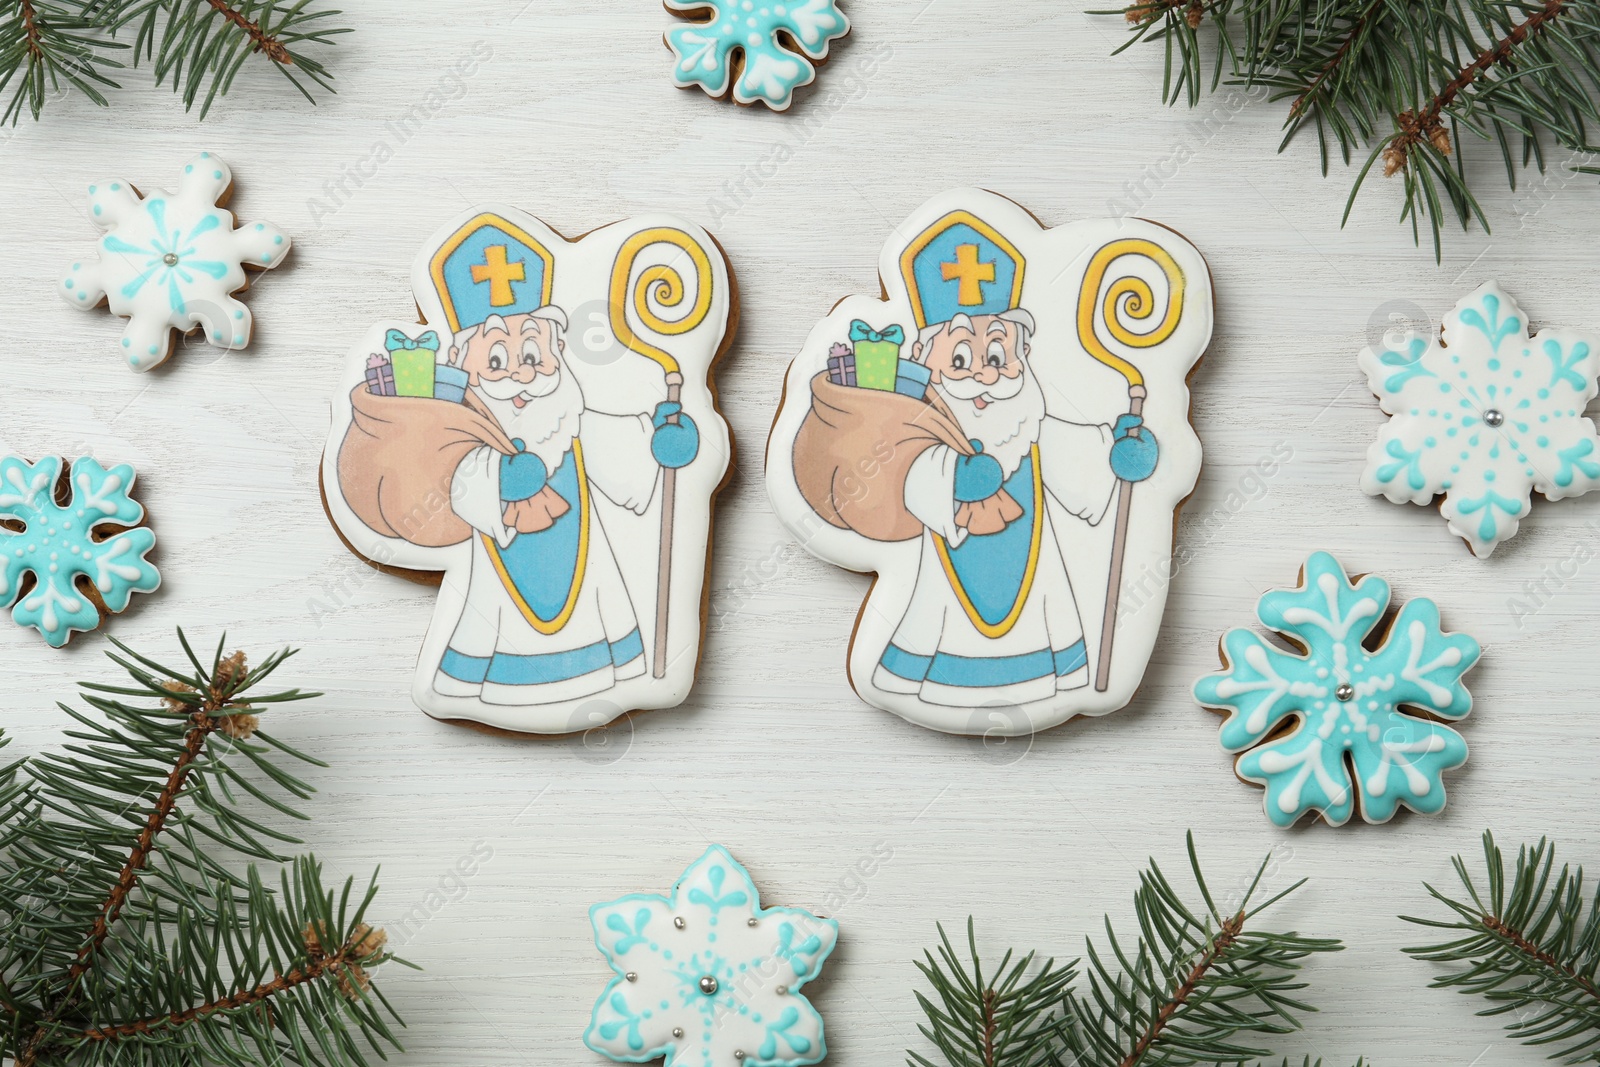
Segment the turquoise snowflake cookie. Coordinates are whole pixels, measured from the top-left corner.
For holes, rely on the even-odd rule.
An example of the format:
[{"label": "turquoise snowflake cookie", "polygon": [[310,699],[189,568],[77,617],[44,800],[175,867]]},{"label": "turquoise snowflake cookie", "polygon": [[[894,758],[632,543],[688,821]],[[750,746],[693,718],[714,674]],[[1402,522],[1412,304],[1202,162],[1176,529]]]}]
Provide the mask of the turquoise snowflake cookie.
[{"label": "turquoise snowflake cookie", "polygon": [[[132,466],[121,464],[107,469],[91,458],[81,457],[72,463],[66,506],[57,502],[63,460],[51,456],[34,465],[10,455],[0,461],[0,607],[13,605],[12,617],[19,625],[36,628],[51,646],[62,647],[73,632],[93,630],[101,621],[101,607],[113,613],[125,610],[134,592],[151,592],[159,586],[159,573],[145,557],[156,541],[149,528],[135,526],[143,519],[143,507],[129,496],[135,476]],[[101,527],[133,527],[103,534]],[[25,576],[32,573],[33,583],[24,593]]]},{"label": "turquoise snowflake cookie", "polygon": [[1408,601],[1385,631],[1377,632],[1391,599],[1387,581],[1369,574],[1353,586],[1335,557],[1320,551],[1306,561],[1298,588],[1271,590],[1260,598],[1257,611],[1261,623],[1287,638],[1297,649],[1292,654],[1243,627],[1228,631],[1221,642],[1223,670],[1197,680],[1193,693],[1200,703],[1227,716],[1219,731],[1222,748],[1238,755],[1235,769],[1243,780],[1266,786],[1265,812],[1276,825],[1288,826],[1309,812],[1319,813],[1331,826],[1343,825],[1357,808],[1367,823],[1386,823],[1401,805],[1421,813],[1438,813],[1447,800],[1441,774],[1465,763],[1467,743],[1446,724],[1469,714],[1472,700],[1461,678],[1479,659],[1480,647],[1471,636],[1442,632],[1437,606],[1425,597]]},{"label": "turquoise snowflake cookie", "polygon": [[1530,509],[1533,489],[1551,501],[1581,495],[1600,486],[1600,438],[1583,408],[1597,395],[1600,366],[1600,337],[1567,330],[1546,330],[1531,338],[1526,318],[1516,302],[1492,281],[1457,303],[1443,322],[1442,337],[1413,332],[1401,333],[1395,343],[1364,349],[1358,360],[1384,412],[1392,416],[1369,451],[1361,488],[1396,503],[1426,504],[1442,493],[1440,508],[1451,532],[1465,539],[1477,556],[1488,556],[1500,541],[1513,536]]},{"label": "turquoise snowflake cookie", "polygon": [[268,223],[234,224],[234,216],[222,207],[232,184],[231,170],[211,153],[202,152],[186,166],[176,194],[157,191],[144,198],[126,181],[110,180],[89,186],[89,218],[106,233],[99,239],[96,259],[74,262],[58,286],[62,297],[75,307],[90,309],[105,303],[111,312],[129,319],[120,343],[130,368],[146,372],[170,356],[173,331],[185,332],[200,326],[208,343],[224,349],[242,349],[249,343],[253,321],[248,308],[230,295],[248,286],[246,269],[263,270],[278,266],[290,249],[289,238]]},{"label": "turquoise snowflake cookie", "polygon": [[838,924],[797,908],[762,908],[751,876],[722,846],[713,846],[682,874],[669,896],[634,894],[589,909],[596,942],[615,974],[597,1002],[584,1041],[593,1050],[618,1062],[633,1063],[665,1057],[665,1067],[802,1067],[820,1062],[826,1054],[822,1018],[799,990],[816,976],[837,942]]},{"label": "turquoise snowflake cookie", "polygon": [[834,0],[665,0],[668,10],[683,14],[710,14],[711,20],[669,28],[665,39],[675,55],[674,81],[681,89],[697,85],[714,98],[726,95],[731,81],[733,99],[740,104],[764,103],[773,110],[784,111],[791,105],[793,89],[810,83],[816,77],[813,62],[826,58],[831,41],[847,34],[849,22]]}]

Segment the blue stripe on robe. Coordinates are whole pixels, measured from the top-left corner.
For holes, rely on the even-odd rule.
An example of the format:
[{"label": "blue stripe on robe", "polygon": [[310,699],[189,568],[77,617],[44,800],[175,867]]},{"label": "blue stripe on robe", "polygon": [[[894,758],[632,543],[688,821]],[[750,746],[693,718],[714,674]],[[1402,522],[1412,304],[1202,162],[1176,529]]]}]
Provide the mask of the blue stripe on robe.
[{"label": "blue stripe on robe", "polygon": [[441,661],[440,671],[450,678],[470,684],[534,685],[565,681],[608,667],[620,667],[643,655],[642,637],[637,628],[616,642],[600,641],[564,652],[528,655],[518,655],[496,652],[492,658],[470,656],[448,648]]},{"label": "blue stripe on robe", "polygon": [[575,452],[568,449],[547,484],[571,506],[543,531],[517,534],[508,546],[497,549],[502,565],[525,602],[542,623],[550,623],[559,616],[569,597],[575,576],[581,537],[581,496]]},{"label": "blue stripe on robe", "polygon": [[1001,687],[1052,676],[1065,676],[1087,665],[1085,642],[1081,639],[1062,650],[1041,649],[1035,652],[993,657],[970,657],[941,652],[928,656],[915,655],[892,643],[887,646],[880,662],[889,673],[906,680],[919,683],[926,681],[942,685],[973,688]]},{"label": "blue stripe on robe", "polygon": [[1031,553],[1035,507],[1040,503],[1034,499],[1034,461],[1031,453],[1003,483],[1003,488],[1022,509],[1023,515],[994,534],[970,534],[957,546],[946,546],[951,565],[979,617],[992,627],[1005,620],[1021,595]]}]

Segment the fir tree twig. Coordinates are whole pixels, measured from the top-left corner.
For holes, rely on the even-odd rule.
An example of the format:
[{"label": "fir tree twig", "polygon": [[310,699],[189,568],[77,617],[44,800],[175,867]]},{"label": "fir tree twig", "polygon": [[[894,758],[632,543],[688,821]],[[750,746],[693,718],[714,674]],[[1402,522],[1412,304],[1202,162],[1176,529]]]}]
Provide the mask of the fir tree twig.
[{"label": "fir tree twig", "polygon": [[1453,913],[1453,919],[1431,919],[1402,916],[1405,921],[1458,935],[1445,942],[1403,950],[1420,961],[1456,965],[1437,975],[1432,985],[1482,997],[1491,1005],[1479,1013],[1486,1016],[1513,1015],[1504,1027],[1527,1045],[1551,1046],[1550,1057],[1570,1063],[1600,1061],[1600,895],[1585,895],[1582,868],[1564,865],[1556,873],[1554,846],[1546,840],[1519,848],[1515,868],[1508,881],[1505,860],[1491,833],[1483,836],[1485,885],[1481,888],[1459,855],[1451,860],[1465,896],[1460,900],[1424,883],[1429,894]]},{"label": "fir tree twig", "polygon": [[[84,699],[99,719],[60,705],[74,722],[64,749],[0,769],[0,1002],[0,1057],[14,1057],[16,1067],[110,1061],[159,1067],[212,1063],[237,1067],[264,1062],[357,1067],[366,1063],[362,1043],[377,1053],[399,1045],[384,1015],[399,1021],[370,980],[371,969],[390,959],[383,933],[363,921],[377,886],[354,898],[350,879],[340,890],[325,886],[315,858],[281,856],[279,846],[298,840],[261,822],[245,801],[303,819],[280,795],[303,800],[312,789],[277,763],[278,755],[316,763],[259,729],[264,707],[315,696],[297,689],[267,694],[256,689],[292,652],[284,649],[251,670],[242,653],[198,657],[180,630],[178,639],[192,670],[164,666],[117,642],[111,655],[133,684],[83,683]],[[254,862],[232,863],[230,856],[287,863],[278,891],[267,888]]]},{"label": "fir tree twig", "polygon": [[1494,144],[1502,157],[1507,183],[1514,190],[1523,167],[1545,168],[1544,152],[1554,143],[1572,152],[1571,173],[1594,172],[1591,128],[1600,118],[1600,0],[1243,0],[1134,0],[1119,10],[1132,25],[1133,35],[1117,51],[1140,41],[1159,42],[1165,49],[1164,99],[1197,105],[1206,89],[1201,71],[1207,32],[1216,38],[1210,90],[1222,84],[1266,89],[1272,99],[1289,101],[1280,150],[1307,130],[1317,138],[1323,173],[1328,173],[1332,145],[1347,165],[1358,152],[1366,157],[1356,172],[1344,213],[1345,221],[1374,166],[1401,180],[1401,220],[1410,223],[1417,242],[1426,223],[1437,259],[1442,253],[1441,225],[1449,217],[1490,228],[1464,159],[1463,137]]},{"label": "fir tree twig", "polygon": [[[1073,987],[1079,962],[1036,964],[1032,953],[1014,964],[1008,951],[988,978],[980,962],[972,920],[968,920],[969,965],[959,958],[941,927],[939,951],[917,965],[936,993],[938,1003],[918,992],[917,1000],[929,1022],[920,1028],[951,1067],[1183,1067],[1216,1064],[1238,1065],[1270,1053],[1252,1044],[1259,1036],[1281,1036],[1299,1029],[1298,1013],[1316,1010],[1297,996],[1306,984],[1296,979],[1306,957],[1343,948],[1339,941],[1259,928],[1259,915],[1302,886],[1300,881],[1258,903],[1255,899],[1271,858],[1265,859],[1236,907],[1220,908],[1202,873],[1191,833],[1187,851],[1200,907],[1188,906],[1152,859],[1134,895],[1139,934],[1132,944],[1120,939],[1106,918],[1106,956],[1090,941],[1087,989]],[[910,1067],[941,1067],[921,1054],[909,1052]]]}]

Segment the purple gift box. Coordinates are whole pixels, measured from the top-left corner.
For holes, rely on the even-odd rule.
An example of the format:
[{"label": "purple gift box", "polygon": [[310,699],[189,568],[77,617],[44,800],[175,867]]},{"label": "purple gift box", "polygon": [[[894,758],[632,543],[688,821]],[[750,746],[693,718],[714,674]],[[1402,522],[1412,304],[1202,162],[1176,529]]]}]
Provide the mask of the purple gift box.
[{"label": "purple gift box", "polygon": [[367,361],[366,378],[369,392],[376,395],[396,396],[396,389],[392,363],[386,355],[372,353]]},{"label": "purple gift box", "polygon": [[853,387],[857,386],[856,365],[855,357],[851,348],[841,343],[836,343],[831,346],[827,363],[830,381],[837,385]]},{"label": "purple gift box", "polygon": [[855,356],[851,355],[829,357],[828,364],[829,377],[832,384],[851,387],[857,386]]}]

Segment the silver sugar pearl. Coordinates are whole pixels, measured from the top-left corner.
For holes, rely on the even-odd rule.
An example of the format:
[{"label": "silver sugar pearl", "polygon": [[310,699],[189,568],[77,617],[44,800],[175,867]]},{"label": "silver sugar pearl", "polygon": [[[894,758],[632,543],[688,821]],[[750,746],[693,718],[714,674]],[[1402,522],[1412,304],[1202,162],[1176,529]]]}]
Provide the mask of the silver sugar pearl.
[{"label": "silver sugar pearl", "polygon": [[1498,428],[1504,423],[1505,417],[1503,413],[1497,409],[1490,408],[1483,412],[1482,418],[1485,424],[1491,428]]},{"label": "silver sugar pearl", "polygon": [[1337,700],[1341,702],[1349,702],[1355,695],[1355,687],[1346,681],[1337,687],[1334,694]]},{"label": "silver sugar pearl", "polygon": [[625,975],[625,979],[630,982],[636,982],[638,976],[636,972],[629,971]]},{"label": "silver sugar pearl", "polygon": [[163,263],[169,267],[177,264],[179,260],[178,254],[170,252],[162,256]]},{"label": "silver sugar pearl", "polygon": [[671,1031],[674,1038],[682,1038],[685,1032],[680,1028],[676,1027]]},{"label": "silver sugar pearl", "polygon": [[759,925],[759,921],[756,917],[752,917],[747,920],[747,926],[752,927],[756,927]]},{"label": "silver sugar pearl", "polygon": [[735,1059],[741,1061],[746,1058],[746,1053],[742,1050],[738,1050],[736,1049],[733,1054]]},{"label": "silver sugar pearl", "polygon": [[776,993],[779,995],[786,995],[788,991],[788,987],[784,985],[780,985],[776,987]]},{"label": "silver sugar pearl", "polygon": [[710,996],[714,995],[718,992],[719,986],[718,980],[713,975],[703,975],[698,982],[698,988],[705,995]]},{"label": "silver sugar pearl", "polygon": [[676,928],[681,930],[685,928],[685,920],[680,916],[674,918],[673,923]]}]

